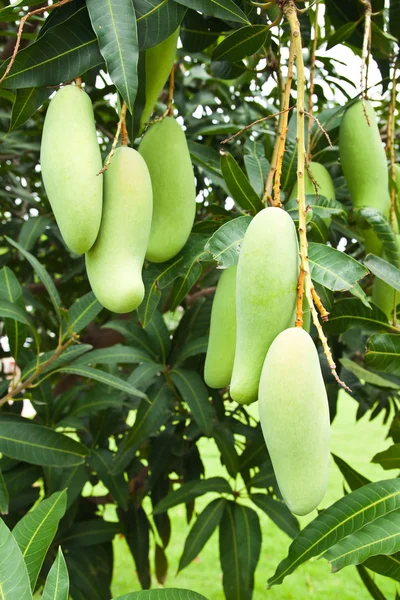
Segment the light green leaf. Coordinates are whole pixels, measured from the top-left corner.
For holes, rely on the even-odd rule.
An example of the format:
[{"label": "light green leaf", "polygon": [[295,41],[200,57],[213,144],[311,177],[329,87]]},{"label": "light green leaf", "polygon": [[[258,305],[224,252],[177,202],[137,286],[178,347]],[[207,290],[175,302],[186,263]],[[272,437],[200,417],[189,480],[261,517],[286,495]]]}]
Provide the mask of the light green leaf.
[{"label": "light green leaf", "polygon": [[373,458],[371,462],[379,464],[386,470],[396,469],[400,468],[400,443],[396,443],[385,450],[381,452],[376,454]]},{"label": "light green leaf", "polygon": [[42,600],[68,600],[69,596],[69,578],[68,571],[61,548],[59,546],[57,556],[51,568],[47,577],[42,596]]},{"label": "light green leaf", "polygon": [[382,242],[385,254],[388,260],[392,265],[397,266],[399,265],[399,253],[397,243],[396,236],[389,222],[382,214],[379,210],[367,207],[365,207],[356,211],[357,216],[359,216],[370,224],[378,237]]},{"label": "light green leaf", "polygon": [[343,358],[339,360],[343,367],[355,375],[359,379],[364,381],[370,384],[385,388],[394,389],[400,389],[400,386],[396,383],[382,377],[381,376],[366,369],[357,363],[347,358]]},{"label": "light green leaf", "polygon": [[367,365],[377,371],[391,374],[395,376],[400,376],[400,337],[396,334],[385,334],[377,334],[373,335],[368,339],[365,357]]},{"label": "light green leaf", "polygon": [[67,319],[68,327],[64,325],[63,339],[65,340],[68,336],[68,332],[78,333],[94,320],[96,316],[100,313],[103,307],[97,300],[92,291],[75,301],[68,311]]},{"label": "light green leaf", "polygon": [[78,375],[82,377],[94,380],[124,392],[129,395],[136,396],[147,400],[146,394],[135,388],[126,381],[100,370],[84,365],[73,365],[75,364],[58,369],[58,372],[60,372]]},{"label": "light green leaf", "polygon": [[221,19],[248,24],[249,20],[239,7],[231,0],[174,0],[177,1],[184,6],[201,12],[208,15]]},{"label": "light green leaf", "polygon": [[368,254],[364,260],[364,263],[371,272],[377,277],[385,282],[390,286],[400,292],[400,270],[385,260],[372,254]]},{"label": "light green leaf", "polygon": [[115,598],[114,600],[207,600],[206,597],[195,592],[183,589],[169,588],[171,589],[158,589],[134,592]]},{"label": "light green leaf", "polygon": [[355,284],[361,279],[368,274],[367,269],[357,261],[351,257],[325,244],[309,243],[309,259],[312,279],[327,288],[333,291],[352,291]]},{"label": "light green leaf", "polygon": [[151,362],[151,358],[143,349],[117,344],[108,348],[100,348],[86,353],[75,360],[73,365],[104,364],[110,364],[108,365],[131,363],[136,364],[142,362]]},{"label": "light green leaf", "polygon": [[252,219],[250,216],[243,216],[234,219],[221,226],[211,237],[205,245],[205,250],[210,253],[220,266],[227,268],[236,265],[238,261],[241,245],[243,241],[245,233]]},{"label": "light green leaf", "polygon": [[269,30],[268,26],[264,25],[250,25],[236,30],[225,38],[213,51],[212,56],[212,61],[225,60],[233,62],[239,61],[246,57],[256,53],[265,43],[267,39]]},{"label": "light green leaf", "polygon": [[394,327],[388,323],[385,313],[377,306],[371,303],[371,308],[366,307],[359,299],[344,298],[339,300],[333,305],[328,322],[323,326],[327,333],[335,335],[343,333],[354,327],[363,328],[368,331],[375,331],[386,330],[397,331]]},{"label": "light green leaf", "polygon": [[44,233],[46,229],[51,223],[50,219],[46,217],[42,216],[38,216],[30,218],[24,222],[20,230],[18,238],[18,242],[25,250],[30,251],[33,247],[37,239]]},{"label": "light green leaf", "polygon": [[245,210],[250,211],[255,214],[264,207],[258,195],[251,185],[249,180],[236,161],[230,153],[223,153],[221,156],[221,171],[225,181],[233,198],[238,205]]},{"label": "light green leaf", "polygon": [[1,518],[0,521],[0,598],[3,600],[32,600],[32,595],[28,573],[23,556],[14,537]]}]

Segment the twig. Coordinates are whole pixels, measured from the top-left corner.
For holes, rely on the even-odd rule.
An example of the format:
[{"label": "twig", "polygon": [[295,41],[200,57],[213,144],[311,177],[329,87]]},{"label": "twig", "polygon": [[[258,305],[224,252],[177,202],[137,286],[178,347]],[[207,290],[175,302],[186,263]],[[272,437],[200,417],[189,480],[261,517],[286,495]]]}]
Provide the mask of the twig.
[{"label": "twig", "polygon": [[319,4],[317,4],[315,9],[314,20],[314,36],[312,50],[311,54],[310,75],[309,97],[308,102],[308,140],[307,144],[308,154],[308,159],[310,163],[312,159],[311,142],[312,117],[313,109],[313,96],[314,92],[315,72],[315,66],[316,54],[318,42],[318,34],[319,30],[318,25],[318,20]]},{"label": "twig", "polygon": [[390,219],[391,225],[394,231],[395,229],[396,189],[394,185],[396,178],[395,163],[396,165],[395,146],[395,135],[396,121],[395,117],[396,101],[396,65],[394,65],[393,70],[392,87],[389,108],[388,123],[387,150],[389,154],[390,162],[390,177],[392,182],[391,189],[391,196]]},{"label": "twig", "polygon": [[[304,111],[304,114],[308,116],[310,122],[310,120],[314,120],[317,124],[318,127],[322,132],[325,136],[331,148],[333,146],[332,142],[328,133],[324,128],[320,122],[317,117],[316,117],[311,113]],[[311,160],[310,156],[308,160]]]},{"label": "twig", "polygon": [[110,152],[107,157],[104,165],[97,175],[99,175],[105,172],[109,166],[114,155],[118,142],[121,132],[123,125],[125,122],[126,116],[127,106],[125,102],[123,102],[121,110],[120,118],[118,123],[117,130]]},{"label": "twig", "polygon": [[215,290],[216,290],[216,286],[211,286],[213,287],[204,288],[192,294],[186,296],[186,303],[189,307],[190,306],[198,299],[202,297],[208,297],[214,294]]},{"label": "twig", "polygon": [[365,101],[368,97],[367,93],[368,83],[368,74],[369,50],[371,34],[371,21],[372,9],[370,0],[360,0],[361,4],[365,7],[364,19],[365,17],[364,34],[362,52],[360,82],[362,101],[363,108],[365,117],[367,121],[368,125],[370,125],[370,121],[367,113]]},{"label": "twig", "polygon": [[0,85],[4,81],[11,69],[15,61],[16,56],[20,47],[21,42],[21,38],[24,26],[26,22],[29,18],[33,16],[61,6],[72,1],[73,0],[62,0],[52,5],[47,5],[34,10],[29,12],[22,17],[18,29],[16,43],[10,60],[4,73],[0,79]]},{"label": "twig", "polygon": [[263,117],[249,124],[243,128],[238,132],[222,141],[221,140],[221,144],[223,144],[227,143],[255,125],[266,120],[273,118],[280,115],[293,109],[297,105],[293,105],[293,106],[281,111],[265,117]]}]

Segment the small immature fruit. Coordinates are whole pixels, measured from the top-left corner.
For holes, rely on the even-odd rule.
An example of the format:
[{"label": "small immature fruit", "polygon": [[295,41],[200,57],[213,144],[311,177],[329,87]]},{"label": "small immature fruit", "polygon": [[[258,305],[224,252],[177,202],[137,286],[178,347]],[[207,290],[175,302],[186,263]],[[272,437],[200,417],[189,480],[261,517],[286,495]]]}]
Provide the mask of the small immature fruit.
[{"label": "small immature fruit", "polygon": [[295,321],[295,315],[299,269],[299,250],[295,226],[290,216],[284,210],[274,207],[262,209],[254,218],[246,231],[239,257],[237,276],[236,305],[237,323],[237,340],[230,394],[233,399],[242,404],[249,404],[257,399],[259,382],[263,363],[268,350],[275,337],[283,330],[293,325]]},{"label": "small immature fruit", "polygon": [[103,180],[102,175],[97,175],[102,167],[102,160],[97,138],[92,104],[89,97],[79,86],[68,85],[58,90],[51,101],[45,118],[41,146],[41,167],[44,184],[52,209],[66,245],[75,253],[82,254],[89,250],[95,242],[101,221]]},{"label": "small immature fruit", "polygon": [[170,36],[155,46],[145,51],[145,104],[140,121],[140,131],[142,131],[145,124],[149,119],[154,109],[154,107],[161,93],[173,67],[176,54],[178,37],[179,37],[179,26]]},{"label": "small immature fruit", "polygon": [[325,495],[328,483],[330,452],[330,424],[328,400],[316,348],[309,334],[301,328],[290,328],[279,334],[272,344],[266,357],[261,376],[259,392],[259,409],[261,426],[280,490],[287,505],[292,512],[298,515],[306,515],[317,507]]},{"label": "small immature fruit", "polygon": [[146,165],[139,152],[124,146],[117,149],[105,174],[104,179],[105,192],[104,197],[104,206],[99,235],[93,247],[86,255],[86,268],[90,284],[99,302],[111,312],[124,313],[135,310],[143,300],[144,288],[141,273],[150,231],[152,211],[152,193],[150,176]]},{"label": "small immature fruit", "polygon": [[150,237],[145,259],[157,263],[164,262],[172,258],[182,249],[188,238],[194,221],[196,204],[196,191],[193,170],[185,135],[180,125],[171,117],[167,117],[162,120],[150,126],[139,146],[139,151],[146,163],[150,173],[153,191],[153,214]]},{"label": "small immature fruit", "polygon": [[232,373],[236,342],[236,278],[237,266],[233,266],[223,271],[218,282],[212,307],[211,320],[209,339],[205,363],[204,378],[207,385],[213,388],[225,388],[230,384]]},{"label": "small immature fruit", "polygon": [[[339,146],[342,169],[348,186],[353,204],[356,208],[367,207],[377,209],[387,218],[389,217],[390,203],[388,188],[388,175],[385,151],[383,147],[376,119],[375,111],[369,102],[364,102],[370,125],[367,121],[362,102],[358,101],[347,110],[342,120],[339,137]],[[379,255],[382,249],[382,245],[379,239],[373,231],[371,229],[362,231],[365,241],[366,251]]]}]

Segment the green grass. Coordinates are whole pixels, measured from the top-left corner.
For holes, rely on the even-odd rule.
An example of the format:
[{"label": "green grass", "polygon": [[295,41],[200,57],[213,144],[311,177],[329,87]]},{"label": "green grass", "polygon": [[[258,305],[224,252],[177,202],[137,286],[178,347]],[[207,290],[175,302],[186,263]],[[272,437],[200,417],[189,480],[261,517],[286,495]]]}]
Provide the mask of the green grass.
[{"label": "green grass", "polygon": [[[321,560],[313,560],[303,565],[281,585],[266,591],[265,585],[268,577],[272,575],[279,561],[285,557],[291,540],[273,524],[264,514],[260,512],[263,541],[260,560],[256,571],[254,600],[268,599],[293,600],[313,599],[324,600],[367,600],[371,598],[363,585],[355,568],[350,567],[331,575],[328,564]],[[371,459],[376,452],[381,451],[390,445],[390,440],[386,440],[388,426],[382,425],[383,415],[371,422],[365,417],[357,423],[355,419],[357,404],[351,397],[344,393],[340,396],[338,414],[332,427],[332,451],[373,481],[397,476],[397,471],[384,471],[379,465],[371,464]],[[170,511],[172,522],[172,536],[167,551],[170,572],[165,586],[191,589],[203,594],[210,600],[224,600],[218,550],[218,533],[214,534],[195,561],[176,576],[177,568],[185,539],[190,528],[187,524],[184,506],[179,506]],[[114,541],[115,563],[112,590],[114,596],[140,589],[133,561],[124,539],[120,537]],[[207,477],[227,474],[218,459],[219,454],[213,441],[204,440],[201,446],[201,453],[205,464]],[[343,478],[332,460],[329,488],[321,508],[327,506],[343,496]],[[373,577],[388,599],[394,599],[396,586],[392,580],[379,576]],[[196,510],[200,510],[214,497],[210,494],[196,501]],[[301,518],[301,526],[305,525],[316,516],[316,511],[313,515]],[[154,580],[154,588],[158,585]]]}]

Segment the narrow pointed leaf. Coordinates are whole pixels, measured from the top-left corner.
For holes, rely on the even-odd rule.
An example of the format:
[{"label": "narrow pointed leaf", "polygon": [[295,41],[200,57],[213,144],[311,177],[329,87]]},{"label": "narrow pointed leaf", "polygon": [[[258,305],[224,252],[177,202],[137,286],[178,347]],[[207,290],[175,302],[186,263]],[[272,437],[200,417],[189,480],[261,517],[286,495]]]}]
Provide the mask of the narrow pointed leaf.
[{"label": "narrow pointed leaf", "polygon": [[252,494],[250,497],[256,506],[265,512],[272,521],[283,531],[292,538],[296,537],[300,531],[299,524],[297,520],[284,503],[276,500],[269,496],[264,494]]},{"label": "narrow pointed leaf", "polygon": [[332,454],[334,460],[352,491],[353,491],[371,482],[371,481],[356,471],[350,466],[342,459],[334,454]]},{"label": "narrow pointed leaf", "polygon": [[215,261],[221,266],[225,268],[236,265],[238,261],[240,249],[244,238],[245,233],[251,221],[251,216],[243,216],[232,220],[221,226],[211,237],[205,245],[205,250],[211,254]]},{"label": "narrow pointed leaf", "polygon": [[270,169],[270,164],[263,154],[258,153],[257,143],[253,143],[254,150],[251,153],[244,156],[244,161],[247,173],[251,184],[253,188],[260,197],[262,197],[264,192],[266,177]]},{"label": "narrow pointed leaf", "polygon": [[197,372],[193,371],[185,370],[179,368],[171,371],[171,378],[174,384],[191,410],[194,419],[200,428],[207,436],[211,435],[213,424],[213,410],[209,398],[208,392],[203,380]]},{"label": "narrow pointed leaf", "polygon": [[[5,266],[0,271],[0,298],[10,302],[13,306],[12,311],[18,308],[23,312],[24,316],[30,324],[29,327],[33,326],[28,314],[25,310],[24,300],[22,294],[22,288],[17,278],[11,270]],[[11,355],[17,360],[27,334],[27,328],[22,321],[17,318],[9,319],[5,318],[5,328],[9,343]],[[20,312],[20,316],[22,319],[22,313]],[[3,310],[6,308],[3,304]],[[10,305],[8,308],[11,310]]]},{"label": "narrow pointed leaf", "polygon": [[9,131],[10,132],[22,126],[45,102],[52,92],[51,88],[45,87],[34,87],[30,88],[25,88],[17,89],[15,98],[12,110]]},{"label": "narrow pointed leaf", "polygon": [[18,243],[24,248],[29,251],[32,249],[37,239],[44,233],[46,229],[51,223],[50,219],[41,215],[36,217],[30,218],[26,221],[25,221],[21,228],[18,239]]},{"label": "narrow pointed leaf", "polygon": [[171,35],[179,26],[186,11],[186,7],[176,3],[172,0],[133,0],[137,19],[137,26],[140,51],[152,47],[158,44]]},{"label": "narrow pointed leaf", "polygon": [[400,291],[400,270],[392,264],[382,258],[376,256],[371,254],[368,254],[364,261],[364,263],[369,270],[377,277],[385,282],[392,287],[398,291]]},{"label": "narrow pointed leaf", "polygon": [[149,536],[150,526],[149,521],[145,512],[141,506],[138,507],[132,503],[127,511],[118,510],[118,514],[123,525],[126,540],[135,562],[137,574],[143,589],[150,588],[151,582],[149,556]]},{"label": "narrow pointed leaf", "polygon": [[121,391],[129,395],[136,396],[147,399],[147,395],[135,388],[126,381],[103,371],[84,365],[71,365],[57,369],[60,372],[78,375],[82,377],[94,380]]},{"label": "narrow pointed leaf", "polygon": [[387,600],[385,595],[383,594],[374,581],[367,570],[363,565],[357,565],[356,568],[365,587],[368,591],[371,596],[374,600]]},{"label": "narrow pointed leaf", "polygon": [[116,597],[114,600],[208,600],[206,597],[195,592],[189,590],[173,588],[168,589],[157,589],[130,593],[125,595]]},{"label": "narrow pointed leaf", "polygon": [[400,443],[396,443],[385,450],[377,454],[373,457],[371,462],[379,464],[386,470],[396,469],[400,468]]},{"label": "narrow pointed leaf", "polygon": [[214,426],[212,433],[218,448],[221,454],[222,461],[231,477],[235,478],[239,470],[239,458],[235,446],[235,439],[233,433],[228,429],[221,426]]},{"label": "narrow pointed leaf", "polygon": [[395,554],[387,556],[380,555],[373,557],[369,558],[365,563],[365,567],[375,572],[400,582],[400,552],[395,553]]},{"label": "narrow pointed leaf", "polygon": [[5,480],[4,479],[2,472],[0,468],[0,514],[6,514],[8,513],[9,503],[9,496]]},{"label": "narrow pointed leaf", "polygon": [[113,540],[114,536],[121,532],[121,527],[119,523],[106,521],[101,518],[93,518],[95,519],[81,520],[73,525],[65,534],[60,536],[57,540],[63,547],[67,548],[86,547],[105,543]]},{"label": "narrow pointed leaf", "polygon": [[267,39],[269,28],[264,25],[251,25],[236,30],[225,38],[214,50],[212,54],[212,60],[226,60],[234,62],[239,61],[246,57],[256,53],[265,43]]},{"label": "narrow pointed leaf", "polygon": [[214,492],[218,494],[233,494],[232,489],[227,480],[221,477],[212,477],[212,478],[190,481],[181,485],[179,488],[171,492],[156,505],[154,509],[154,514],[158,514],[166,511],[176,505],[189,502],[194,499],[208,492]]},{"label": "narrow pointed leaf", "polygon": [[88,461],[92,468],[96,471],[99,478],[108,489],[117,503],[125,510],[128,508],[128,485],[124,478],[123,474],[117,475],[110,475],[113,465],[113,454],[108,449],[100,448],[92,451],[88,459]]},{"label": "narrow pointed leaf", "polygon": [[141,362],[151,362],[151,357],[146,352],[139,348],[134,348],[127,346],[117,344],[108,348],[100,348],[86,353],[75,360],[73,365],[106,364],[112,365],[115,364],[137,364]]},{"label": "narrow pointed leaf", "polygon": [[329,317],[329,321],[323,326],[328,334],[338,335],[345,332],[354,327],[363,328],[368,331],[372,331],[388,330],[395,331],[395,328],[388,323],[385,313],[377,306],[371,303],[371,308],[366,307],[359,299],[354,298],[344,298],[339,300],[334,304]]},{"label": "narrow pointed leaf", "polygon": [[231,0],[175,0],[184,6],[201,12],[207,15],[236,22],[248,24],[249,20],[240,8]]},{"label": "narrow pointed leaf", "polygon": [[340,362],[344,368],[354,374],[357,378],[373,385],[385,388],[394,389],[400,389],[399,383],[398,384],[375,373],[374,373],[355,362],[347,358],[341,358]]},{"label": "narrow pointed leaf", "polygon": [[357,210],[357,215],[364,219],[370,224],[377,235],[382,242],[385,254],[389,263],[395,266],[399,266],[399,253],[395,234],[388,220],[383,216],[381,212],[375,209],[365,207]]},{"label": "narrow pointed leaf", "polygon": [[54,356],[54,351],[51,351],[43,353],[27,364],[23,371],[22,375],[24,380],[31,376],[36,371],[39,366],[41,370],[41,374],[44,374],[56,369],[73,361],[83,354],[91,350],[92,346],[88,344],[81,344],[79,345],[73,345],[65,349],[63,353],[54,360],[47,366],[45,368],[44,363],[46,362]]},{"label": "narrow pointed leaf", "polygon": [[367,269],[360,263],[351,257],[325,244],[309,243],[309,259],[312,279],[327,288],[333,291],[352,291],[353,286],[361,279],[368,274]]},{"label": "narrow pointed leaf", "polygon": [[69,578],[68,571],[62,551],[60,546],[57,556],[48,574],[43,591],[42,600],[68,600],[69,596]]},{"label": "narrow pointed leaf", "polygon": [[365,356],[367,364],[371,368],[381,372],[388,373],[396,376],[400,376],[400,339],[398,335],[394,334],[375,334],[368,339],[367,346],[367,350]]},{"label": "narrow pointed leaf", "polygon": [[70,332],[78,333],[94,320],[97,315],[103,310],[103,306],[99,303],[93,293],[94,292],[89,292],[74,302],[68,311],[67,322],[69,324],[64,326],[63,340],[64,338],[65,340]]},{"label": "narrow pointed leaf", "polygon": [[1,518],[0,520],[0,596],[2,600],[32,600],[32,595],[28,573],[26,565],[20,549],[14,537]]},{"label": "narrow pointed leaf", "polygon": [[233,198],[242,209],[250,211],[255,214],[264,207],[259,197],[256,192],[252,187],[249,180],[236,161],[230,153],[225,153],[221,155],[221,170],[225,181]]}]

